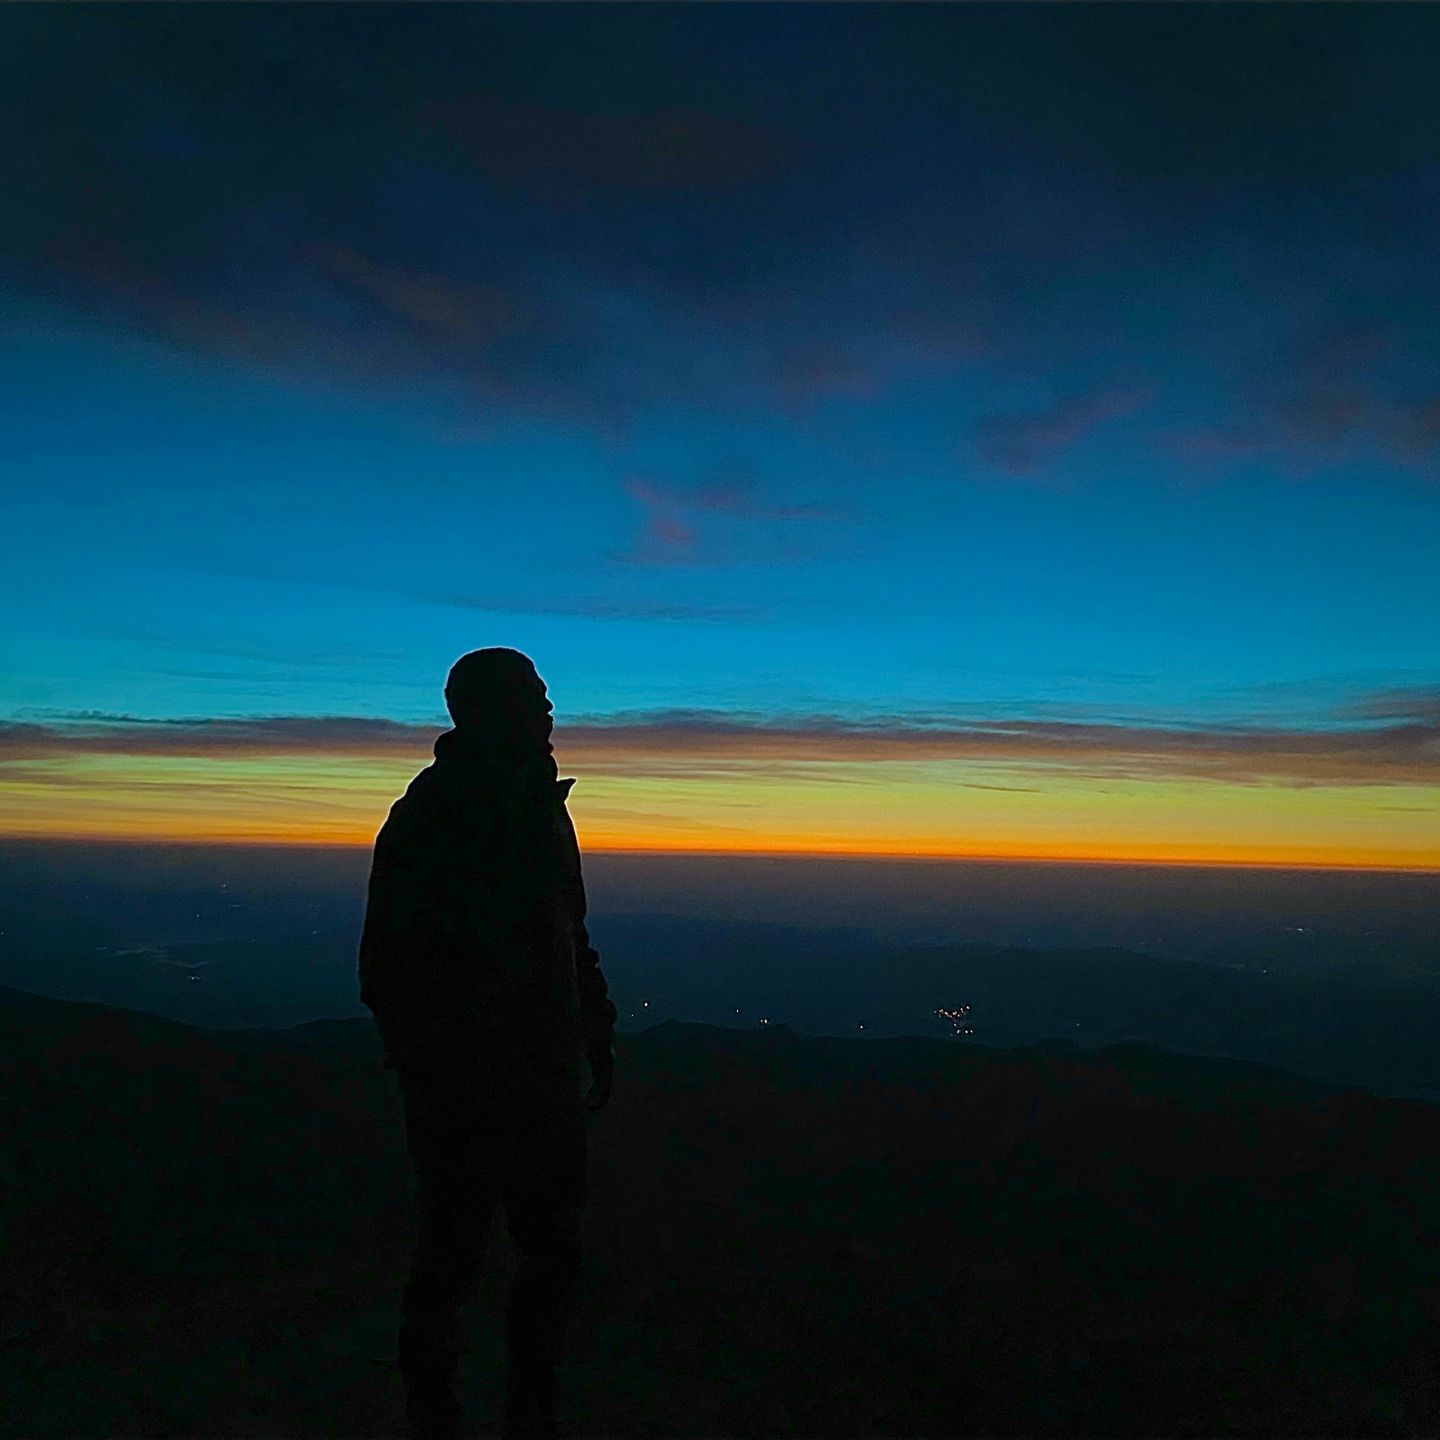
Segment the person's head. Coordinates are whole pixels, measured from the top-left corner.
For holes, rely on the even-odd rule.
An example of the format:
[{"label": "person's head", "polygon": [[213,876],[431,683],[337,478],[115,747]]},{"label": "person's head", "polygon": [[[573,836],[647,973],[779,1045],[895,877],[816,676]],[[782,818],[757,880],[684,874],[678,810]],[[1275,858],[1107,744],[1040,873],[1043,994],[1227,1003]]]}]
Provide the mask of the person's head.
[{"label": "person's head", "polygon": [[451,668],[445,686],[445,702],[457,729],[486,734],[501,742],[550,738],[553,711],[544,683],[527,655],[506,647],[491,647],[466,653]]}]

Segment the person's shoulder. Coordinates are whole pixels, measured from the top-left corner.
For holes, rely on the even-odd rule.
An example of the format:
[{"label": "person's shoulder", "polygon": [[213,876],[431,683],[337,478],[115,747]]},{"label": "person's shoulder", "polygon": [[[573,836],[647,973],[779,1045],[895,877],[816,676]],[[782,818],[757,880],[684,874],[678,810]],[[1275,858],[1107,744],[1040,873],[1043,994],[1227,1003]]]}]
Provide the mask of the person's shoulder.
[{"label": "person's shoulder", "polygon": [[433,761],[414,775],[401,799],[409,803],[412,807],[440,797],[447,788],[444,775],[440,766]]},{"label": "person's shoulder", "polygon": [[403,794],[393,801],[388,812],[388,824],[395,828],[402,828],[422,818],[434,809],[436,802],[442,798],[435,778],[433,765],[422,770],[413,777]]}]

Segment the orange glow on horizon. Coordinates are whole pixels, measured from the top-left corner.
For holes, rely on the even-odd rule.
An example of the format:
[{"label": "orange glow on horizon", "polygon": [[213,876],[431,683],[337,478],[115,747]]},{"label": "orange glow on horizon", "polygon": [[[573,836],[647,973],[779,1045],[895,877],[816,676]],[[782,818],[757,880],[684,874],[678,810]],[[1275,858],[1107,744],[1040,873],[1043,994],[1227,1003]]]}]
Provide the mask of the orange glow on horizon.
[{"label": "orange glow on horizon", "polygon": [[[1263,852],[1259,848],[1161,845],[1106,846],[1103,842],[1072,848],[1028,846],[957,846],[952,842],[921,840],[902,848],[757,835],[753,842],[716,846],[607,836],[590,839],[580,834],[584,854],[803,859],[837,858],[901,861],[1124,865],[1329,870],[1440,874],[1440,860],[1377,850],[1338,852],[1319,847]],[[358,835],[352,827],[262,830],[252,826],[229,829],[217,826],[158,833],[137,827],[78,831],[36,828],[24,831],[0,831],[0,840],[87,843],[169,844],[226,847],[370,849],[374,835]]]},{"label": "orange glow on horizon", "polygon": [[[627,774],[583,767],[569,807],[586,853],[952,861],[994,861],[1440,872],[1440,786],[1260,784],[1190,777],[1122,778],[1048,769],[1030,771],[956,763],[873,762],[780,769],[764,764],[743,770],[700,758],[662,773],[638,764]],[[368,847],[415,770],[414,757],[353,755],[193,756],[80,754],[0,767],[5,816],[0,838],[263,846]]]}]

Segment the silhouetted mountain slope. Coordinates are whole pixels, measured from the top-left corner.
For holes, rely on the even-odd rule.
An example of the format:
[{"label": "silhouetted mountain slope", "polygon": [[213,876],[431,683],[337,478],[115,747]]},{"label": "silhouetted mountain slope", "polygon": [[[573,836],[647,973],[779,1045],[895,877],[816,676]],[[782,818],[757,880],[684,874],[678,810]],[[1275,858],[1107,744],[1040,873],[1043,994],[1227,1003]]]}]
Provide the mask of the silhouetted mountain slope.
[{"label": "silhouetted mountain slope", "polygon": [[[635,924],[621,946],[612,984],[624,1020],[646,1013],[737,1025],[764,1017],[820,1032],[875,1035],[940,1035],[947,1027],[935,1012],[967,1005],[976,1041],[1005,1047],[1061,1037],[1087,1048],[1139,1040],[1179,1051],[1248,1060],[1389,1094],[1440,1099],[1440,1067],[1434,1038],[1440,1034],[1440,990],[1428,979],[1402,985],[1387,971],[1364,983],[1353,970],[1271,974],[1265,967],[1230,967],[1109,948],[1046,950],[974,945],[867,948],[858,931],[805,932],[744,926],[713,927],[699,952],[683,921],[663,930]],[[657,932],[672,943],[657,946]]]},{"label": "silhouetted mountain slope", "polygon": [[[619,1079],[611,1109],[593,1118],[586,1296],[564,1377],[566,1403],[594,1435],[1428,1435],[1440,1428],[1434,1371],[1440,1282],[1440,1108],[1326,1088],[1260,1067],[1176,1056],[1138,1045],[1085,1053],[1058,1046],[1000,1051],[943,1040],[859,1040],[670,1023],[618,1037]],[[208,1032],[142,1015],[0,991],[0,1205],[10,1258],[1,1277],[0,1435],[379,1435],[397,1433],[392,1323],[412,1225],[397,1099],[368,1021],[326,1021],[286,1031]],[[499,1226],[466,1362],[477,1414],[494,1410],[508,1244]]]},{"label": "silhouetted mountain slope", "polygon": [[969,1003],[977,1040],[1000,1045],[1027,1043],[1043,1036],[1067,1037],[1087,1047],[1140,1039],[1185,1052],[1247,1059],[1386,1093],[1440,1098],[1440,1065],[1434,1039],[1440,1032],[1440,992],[1428,985],[1364,985],[1332,976],[1271,975],[1262,970],[1225,968],[1110,949],[1041,951],[972,946],[912,947],[885,957],[877,990],[877,1016],[889,1027],[928,993],[947,1006]]},{"label": "silhouetted mountain slope", "polygon": [[[1226,966],[1110,948],[1042,950],[976,945],[881,947],[862,930],[708,921],[658,914],[596,916],[593,929],[625,1030],[670,1018],[743,1027],[767,1017],[814,1033],[943,1036],[948,1028],[936,1009],[970,1005],[976,1041],[1011,1046],[1058,1036],[1088,1048],[1136,1039],[1187,1052],[1253,1060],[1388,1094],[1440,1099],[1440,1067],[1433,1038],[1440,1033],[1440,986],[1421,953],[1396,954],[1394,966],[1325,964],[1308,971],[1292,955],[1284,971],[1260,964]],[[95,1000],[215,1028],[292,1025],[318,1016],[367,1017],[356,996],[355,928],[342,926],[165,946],[57,950],[0,940],[0,982],[58,998]]]}]

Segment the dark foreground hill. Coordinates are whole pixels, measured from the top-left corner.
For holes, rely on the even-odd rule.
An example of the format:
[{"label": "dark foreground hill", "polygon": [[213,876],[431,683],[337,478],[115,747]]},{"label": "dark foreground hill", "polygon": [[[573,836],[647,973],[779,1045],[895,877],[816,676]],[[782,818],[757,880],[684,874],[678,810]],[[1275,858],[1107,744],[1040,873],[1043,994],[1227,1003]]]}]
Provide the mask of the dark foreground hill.
[{"label": "dark foreground hill", "polygon": [[[563,1380],[566,1408],[596,1436],[1419,1436],[1440,1433],[1435,1367],[1440,1296],[1440,1108],[1322,1088],[1270,1070],[1140,1048],[994,1050],[937,1039],[862,1040],[669,1024],[618,1037],[619,1081],[611,1109],[592,1119],[593,1202],[586,1218],[589,1276]],[[285,1031],[212,1032],[133,1013],[0,990],[0,1217],[6,1241],[0,1288],[0,1434],[7,1436],[379,1436],[400,1433],[391,1329],[412,1226],[398,1104],[368,1021],[324,1021]],[[465,1361],[474,1419],[484,1425],[498,1400],[500,1312],[512,1258],[499,1226]]]},{"label": "dark foreground hill", "polygon": [[[1224,950],[1204,961],[1108,948],[1044,950],[975,944],[882,946],[863,930],[715,921],[653,913],[595,915],[590,931],[600,947],[623,1031],[671,1018],[737,1028],[777,1020],[814,1034],[944,1037],[951,1027],[939,1012],[964,1007],[976,1042],[1003,1047],[1040,1043],[1057,1035],[1088,1049],[1134,1041],[1190,1053],[1261,1063],[1381,1094],[1439,1101],[1440,959],[1432,947],[1387,945],[1369,954],[1344,945],[1323,954],[1304,944]],[[63,904],[47,910],[0,887],[0,984],[60,999],[93,1001],[209,1028],[286,1027],[321,1018],[369,1018],[356,996],[357,925],[298,928],[266,913],[258,932],[228,939],[151,944],[80,917],[74,926]]]}]

